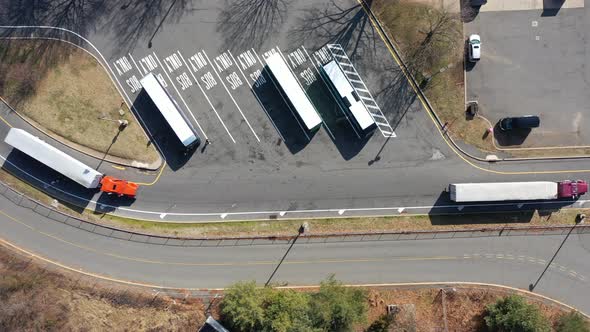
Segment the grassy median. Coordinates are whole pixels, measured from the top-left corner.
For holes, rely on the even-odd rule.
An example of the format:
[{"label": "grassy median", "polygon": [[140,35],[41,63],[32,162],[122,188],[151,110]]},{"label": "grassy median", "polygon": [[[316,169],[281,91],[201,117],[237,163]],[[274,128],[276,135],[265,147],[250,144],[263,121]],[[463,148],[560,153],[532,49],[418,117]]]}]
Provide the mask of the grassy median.
[{"label": "grassy median", "polygon": [[[0,95],[23,116],[27,118],[36,126],[70,142],[97,151],[96,155],[107,155],[148,163],[157,161],[159,156],[130,112],[107,74],[98,62],[87,53],[75,47],[60,41],[20,40],[5,40],[0,43],[0,85]],[[119,132],[117,120],[126,120],[130,123],[125,129]],[[118,112],[123,107],[124,116]]]}]

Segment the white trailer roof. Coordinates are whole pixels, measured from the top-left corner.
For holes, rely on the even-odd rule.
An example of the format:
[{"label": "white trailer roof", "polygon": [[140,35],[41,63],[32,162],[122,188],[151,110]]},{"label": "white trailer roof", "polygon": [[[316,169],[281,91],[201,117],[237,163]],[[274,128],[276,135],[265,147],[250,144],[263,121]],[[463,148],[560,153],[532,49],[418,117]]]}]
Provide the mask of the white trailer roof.
[{"label": "white trailer roof", "polygon": [[275,53],[266,59],[268,67],[278,82],[282,89],[286,94],[291,103],[305,124],[308,130],[312,130],[322,123],[322,120],[304,91],[292,73],[287,64],[279,53]]},{"label": "white trailer roof", "polygon": [[38,138],[21,129],[15,128],[11,128],[4,141],[8,144],[33,158],[76,182],[87,188],[97,188],[103,175],[92,168]]},{"label": "white trailer roof", "polygon": [[363,130],[364,130],[375,124],[375,122],[360,99],[356,98],[353,95],[354,88],[348,80],[340,67],[336,61],[334,59],[322,67],[334,86],[342,98],[346,98],[350,103],[351,105],[349,109],[355,120]]},{"label": "white trailer roof", "polygon": [[157,78],[151,73],[149,73],[139,81],[143,87],[172,129],[184,146],[188,146],[194,143],[197,139],[195,132],[191,127],[187,119],[185,119],[177,106],[172,99],[161,85]]},{"label": "white trailer roof", "polygon": [[553,199],[557,198],[558,184],[555,182],[537,181],[539,182],[511,182],[489,183],[473,183],[451,184],[450,187],[451,199],[458,202],[502,201],[513,200],[534,200]]}]

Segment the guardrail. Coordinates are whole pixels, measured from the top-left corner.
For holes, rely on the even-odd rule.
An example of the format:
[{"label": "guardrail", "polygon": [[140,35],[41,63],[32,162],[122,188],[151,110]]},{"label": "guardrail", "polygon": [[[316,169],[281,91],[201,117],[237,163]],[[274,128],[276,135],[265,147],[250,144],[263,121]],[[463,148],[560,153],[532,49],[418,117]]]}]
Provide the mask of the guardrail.
[{"label": "guardrail", "polygon": [[289,245],[297,238],[297,244],[378,241],[398,241],[469,238],[511,236],[565,235],[575,226],[573,233],[580,234],[590,233],[590,225],[562,226],[497,227],[487,227],[468,229],[429,231],[364,232],[340,234],[295,234],[296,230],[292,236],[203,237],[199,238],[165,236],[126,230],[100,224],[74,216],[47,205],[16,190],[0,180],[0,194],[18,206],[29,209],[44,217],[91,233],[123,240],[158,245],[196,247],[237,246],[282,244]]}]

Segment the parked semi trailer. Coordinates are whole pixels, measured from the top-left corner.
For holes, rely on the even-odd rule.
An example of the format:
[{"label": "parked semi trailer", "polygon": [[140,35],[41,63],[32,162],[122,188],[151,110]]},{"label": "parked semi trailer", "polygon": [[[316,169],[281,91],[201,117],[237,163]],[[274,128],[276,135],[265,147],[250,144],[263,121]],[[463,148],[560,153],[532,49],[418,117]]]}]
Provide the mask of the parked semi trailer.
[{"label": "parked semi trailer", "polygon": [[13,147],[83,186],[89,189],[100,188],[101,191],[111,194],[116,194],[120,196],[135,197],[138,185],[135,183],[115,178],[111,176],[106,176],[56,148],[37,137],[32,135],[21,129],[15,128],[11,128],[4,141]]},{"label": "parked semi trailer", "polygon": [[575,198],[587,192],[588,188],[587,182],[580,180],[572,181],[567,180],[559,182],[540,181],[532,182],[510,182],[488,183],[468,183],[450,184],[448,188],[451,200],[455,202],[509,201],[542,200],[550,200],[562,198]]}]

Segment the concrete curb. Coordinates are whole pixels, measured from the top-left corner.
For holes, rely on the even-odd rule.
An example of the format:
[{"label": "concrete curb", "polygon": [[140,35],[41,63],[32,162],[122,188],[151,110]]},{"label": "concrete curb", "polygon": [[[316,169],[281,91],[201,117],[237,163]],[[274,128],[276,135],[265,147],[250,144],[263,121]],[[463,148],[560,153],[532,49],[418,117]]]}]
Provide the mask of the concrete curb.
[{"label": "concrete curb", "polygon": [[370,5],[366,3],[366,0],[357,0],[369,15],[384,37],[385,41],[394,52],[396,57],[400,64],[402,70],[417,94],[423,100],[427,110],[433,117],[435,119],[435,123],[442,134],[452,147],[467,157],[479,162],[492,163],[496,163],[504,161],[508,162],[513,161],[543,161],[566,160],[590,159],[590,156],[575,156],[553,157],[539,157],[521,158],[517,157],[513,158],[501,158],[491,161],[474,155],[469,153],[459,146],[444,128],[444,126],[430,102],[414,78],[410,73],[397,47],[379,20],[373,12]]}]

